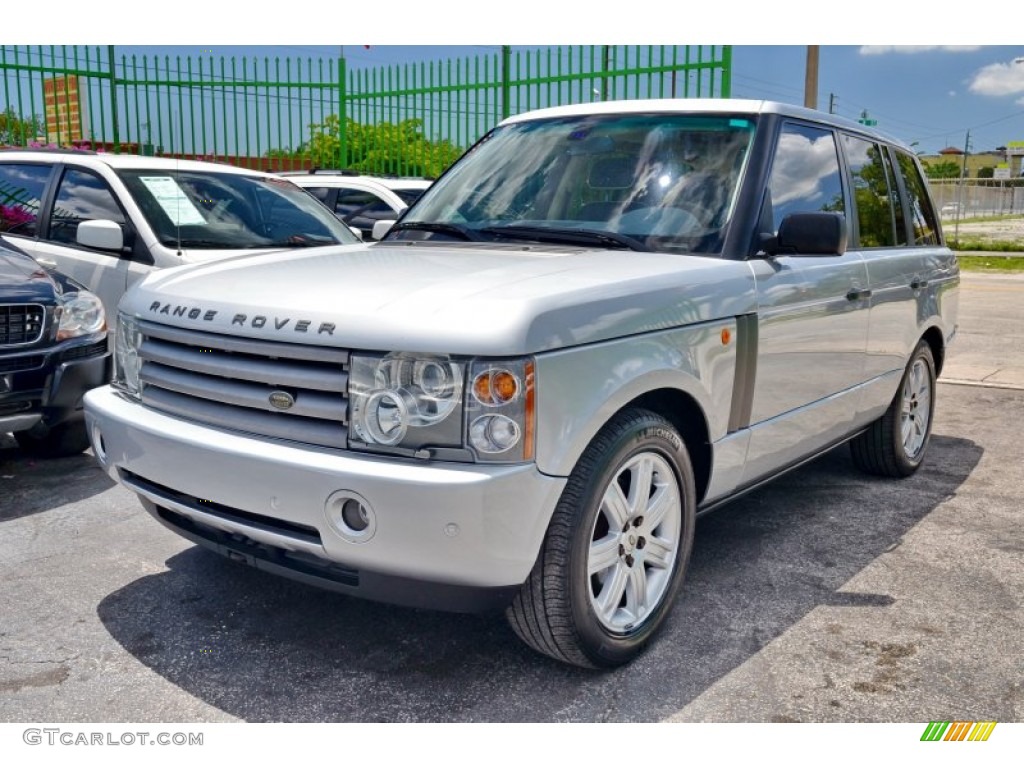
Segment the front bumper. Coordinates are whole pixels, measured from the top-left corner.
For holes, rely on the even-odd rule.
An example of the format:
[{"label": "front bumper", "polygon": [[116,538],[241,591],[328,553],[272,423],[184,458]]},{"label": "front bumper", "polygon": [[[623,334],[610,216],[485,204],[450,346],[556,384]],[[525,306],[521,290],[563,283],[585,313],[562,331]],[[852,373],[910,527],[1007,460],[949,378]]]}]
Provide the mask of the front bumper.
[{"label": "front bumper", "polygon": [[111,377],[112,355],[108,350],[105,333],[85,339],[78,339],[47,348],[0,354],[0,432],[22,431],[37,426],[51,428],[83,416],[83,395],[88,390],[108,383]]},{"label": "front bumper", "polygon": [[[402,604],[459,610],[479,610],[508,601],[533,567],[551,515],[566,479],[542,475],[534,465],[493,466],[429,462],[335,451],[226,432],[170,417],[128,400],[107,385],[86,395],[86,418],[95,454],[109,475],[138,493],[146,508],[164,524],[188,538],[258,567],[355,595]],[[363,499],[373,519],[373,534],[360,542],[344,536],[330,520],[330,501],[343,491]]]}]

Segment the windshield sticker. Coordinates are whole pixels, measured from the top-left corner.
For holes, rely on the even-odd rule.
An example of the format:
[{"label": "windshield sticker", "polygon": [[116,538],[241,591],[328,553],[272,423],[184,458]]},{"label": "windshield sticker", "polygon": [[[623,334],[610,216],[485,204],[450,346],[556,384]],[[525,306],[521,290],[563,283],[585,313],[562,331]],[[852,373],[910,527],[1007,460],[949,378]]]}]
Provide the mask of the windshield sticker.
[{"label": "windshield sticker", "polygon": [[166,176],[150,177],[143,176],[139,179],[147,188],[175,226],[186,225],[205,225],[206,221],[173,177]]}]

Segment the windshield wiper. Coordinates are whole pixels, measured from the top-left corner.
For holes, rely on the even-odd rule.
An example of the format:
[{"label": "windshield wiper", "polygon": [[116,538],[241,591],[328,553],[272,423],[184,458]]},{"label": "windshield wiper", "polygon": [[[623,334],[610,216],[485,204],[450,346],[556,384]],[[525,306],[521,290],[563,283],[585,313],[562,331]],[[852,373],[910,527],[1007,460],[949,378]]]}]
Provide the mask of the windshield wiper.
[{"label": "windshield wiper", "polygon": [[604,231],[585,229],[559,229],[540,226],[512,225],[503,225],[480,228],[480,232],[497,236],[563,244],[588,245],[596,244],[630,249],[636,251],[647,251],[647,247],[640,241],[635,238],[617,233]]},{"label": "windshield wiper", "polygon": [[414,221],[396,223],[389,231],[418,230],[455,235],[466,241],[474,241],[478,239],[471,232],[468,228],[455,224],[439,222]]}]

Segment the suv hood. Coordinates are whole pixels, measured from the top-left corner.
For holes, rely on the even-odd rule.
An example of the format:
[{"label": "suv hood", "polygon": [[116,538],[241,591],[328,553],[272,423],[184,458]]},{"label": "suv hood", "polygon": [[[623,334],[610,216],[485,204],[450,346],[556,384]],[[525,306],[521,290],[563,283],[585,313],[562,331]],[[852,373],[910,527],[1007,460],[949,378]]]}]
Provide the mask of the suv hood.
[{"label": "suv hood", "polygon": [[60,292],[51,275],[28,255],[0,246],[0,303],[40,303],[50,305],[54,304],[56,294]]},{"label": "suv hood", "polygon": [[329,247],[249,256],[158,271],[134,286],[121,301],[121,310],[145,320],[246,337],[374,350],[497,356],[526,354],[753,312],[753,275],[747,263],[683,255],[549,246],[414,243]]}]

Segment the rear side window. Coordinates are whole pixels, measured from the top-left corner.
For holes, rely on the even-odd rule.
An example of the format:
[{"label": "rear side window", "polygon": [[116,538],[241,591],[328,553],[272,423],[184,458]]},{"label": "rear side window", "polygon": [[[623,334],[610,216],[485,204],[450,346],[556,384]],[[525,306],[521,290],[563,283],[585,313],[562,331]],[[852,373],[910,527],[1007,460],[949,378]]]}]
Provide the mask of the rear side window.
[{"label": "rear side window", "polygon": [[913,230],[914,244],[919,245],[934,245],[939,243],[938,227],[935,213],[925,183],[920,174],[917,164],[912,157],[903,152],[897,151],[897,160],[908,198],[908,206]]},{"label": "rear side window", "polygon": [[51,166],[12,163],[0,165],[0,232],[33,237],[38,233],[38,222],[41,200],[51,173]]},{"label": "rear side window", "polygon": [[78,224],[84,221],[102,219],[124,224],[125,218],[110,189],[102,179],[89,172],[69,168],[65,173],[57,193],[50,221],[49,239],[58,242],[75,244]]},{"label": "rear side window", "polygon": [[345,218],[362,213],[375,212],[390,212],[391,208],[377,196],[369,192],[358,190],[340,190],[335,204],[335,213]]},{"label": "rear side window", "polygon": [[851,176],[852,190],[859,231],[859,247],[866,248],[894,246],[896,242],[894,209],[883,149],[879,144],[845,134],[844,145]]},{"label": "rear side window", "polygon": [[773,228],[776,233],[782,220],[787,214],[823,212],[846,213],[836,143],[833,132],[814,127],[787,123],[782,128],[773,160],[770,183]]}]

